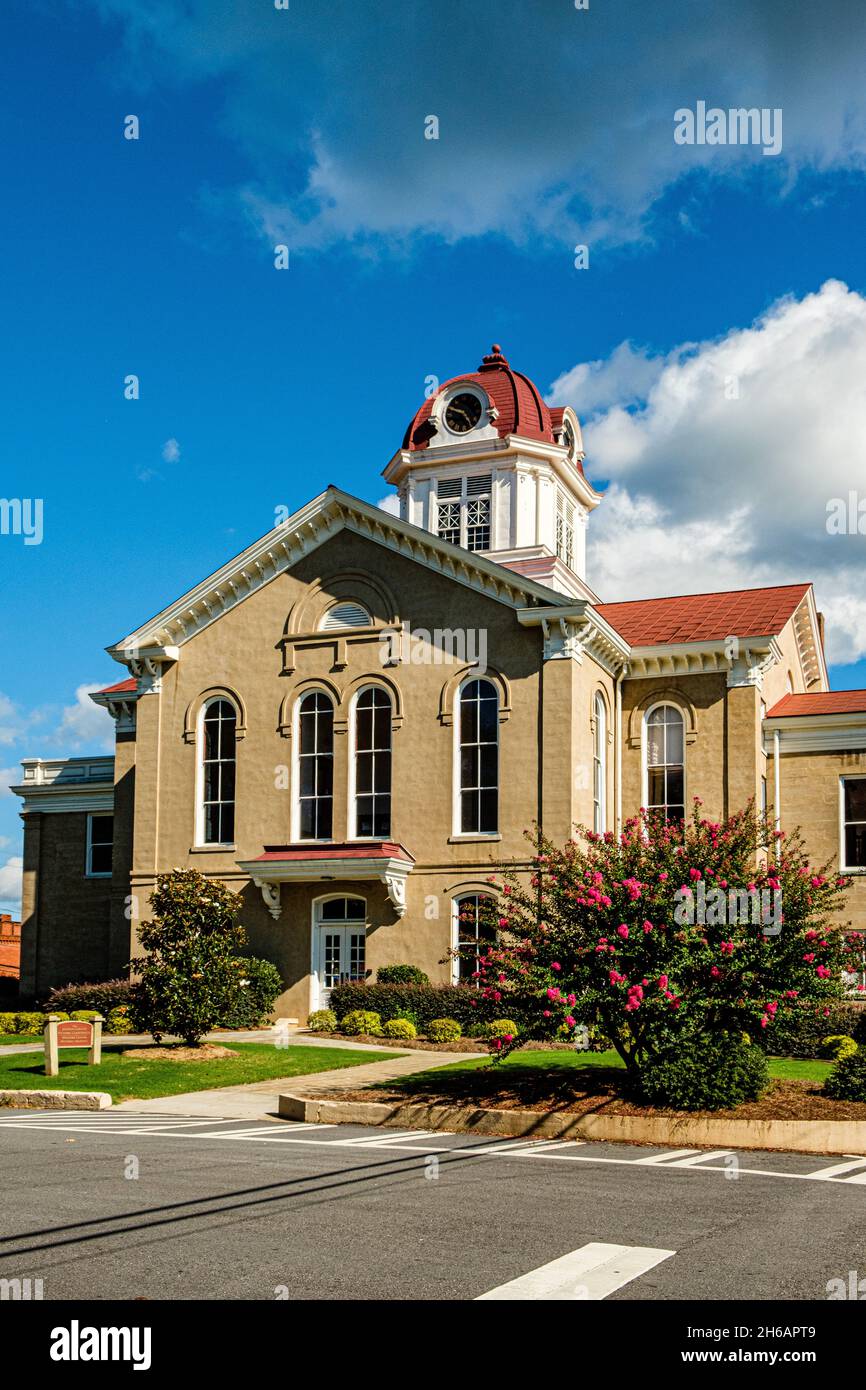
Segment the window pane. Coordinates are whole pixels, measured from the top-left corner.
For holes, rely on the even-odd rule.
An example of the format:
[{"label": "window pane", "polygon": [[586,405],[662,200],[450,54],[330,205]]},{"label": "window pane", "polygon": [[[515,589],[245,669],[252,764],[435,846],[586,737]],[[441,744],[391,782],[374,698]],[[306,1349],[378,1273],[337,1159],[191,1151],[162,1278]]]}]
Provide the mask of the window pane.
[{"label": "window pane", "polygon": [[386,839],[390,834],[390,804],[389,800],[379,798],[376,803],[375,819],[373,833],[376,838]]},{"label": "window pane", "polygon": [[663,770],[650,767],[648,771],[648,806],[657,807],[664,804],[665,796],[665,775]]},{"label": "window pane", "polygon": [[497,699],[482,699],[480,706],[480,738],[482,742],[496,742],[498,725],[497,710]]},{"label": "window pane", "polygon": [[92,844],[91,849],[91,856],[90,873],[95,874],[111,873],[112,868],[112,848],[110,844]]},{"label": "window pane", "polygon": [[302,800],[300,804],[300,838],[305,839],[316,838],[315,825],[315,801],[311,800]]},{"label": "window pane", "polygon": [[681,764],[683,760],[683,727],[682,720],[677,714],[667,723],[666,734],[665,761],[670,764]]},{"label": "window pane", "polygon": [[385,701],[384,705],[380,704],[375,713],[375,746],[383,750],[391,747],[391,708],[390,701],[383,697]]},{"label": "window pane", "polygon": [[866,867],[866,825],[848,825],[845,832],[845,862],[847,867]]},{"label": "window pane", "polygon": [[333,791],[333,757],[324,755],[316,758],[317,782],[316,790],[318,796],[330,796]]},{"label": "window pane", "polygon": [[327,839],[331,837],[332,831],[332,801],[329,799],[320,799],[314,804],[318,807],[317,828],[316,838],[320,838]]},{"label": "window pane", "polygon": [[113,841],[113,816],[99,816],[93,815],[91,819],[91,844],[111,845]]},{"label": "window pane", "polygon": [[845,792],[845,821],[866,821],[866,778],[860,779],[846,779],[844,784]]},{"label": "window pane", "polygon": [[357,835],[364,837],[371,837],[374,833],[374,820],[373,816],[374,806],[373,798],[369,796],[358,797],[357,804]]},{"label": "window pane", "polygon": [[495,789],[488,789],[480,791],[480,830],[485,833],[496,833],[498,820],[498,796]]},{"label": "window pane", "polygon": [[373,733],[373,711],[369,708],[361,708],[359,703],[356,721],[356,736],[358,749],[367,750],[373,747],[372,737]]},{"label": "window pane", "polygon": [[496,787],[497,781],[498,750],[496,745],[483,745],[480,749],[480,786],[485,787]]},{"label": "window pane", "polygon": [[376,755],[374,783],[375,790],[381,794],[390,794],[391,774],[391,753],[384,752]]},{"label": "window pane", "polygon": [[683,772],[682,768],[669,768],[667,772],[667,802],[681,805],[684,801],[684,789]]},{"label": "window pane", "polygon": [[324,711],[319,714],[317,721],[317,729],[318,751],[324,753],[330,753],[333,749],[333,711],[329,704]]},{"label": "window pane", "polygon": [[228,844],[232,843],[234,839],[234,802],[223,803],[221,809],[222,813],[221,820],[221,842]]},{"label": "window pane", "polygon": [[472,832],[479,830],[478,818],[477,793],[472,791],[464,791],[461,795],[461,832]]},{"label": "window pane", "polygon": [[476,743],[478,736],[478,704],[469,697],[468,692],[472,687],[465,688],[461,698],[460,736],[462,743]]},{"label": "window pane", "polygon": [[478,786],[479,749],[476,745],[461,749],[461,787],[465,789]]},{"label": "window pane", "polygon": [[357,758],[356,768],[357,776],[357,790],[359,794],[367,793],[373,790],[373,753],[360,753]]}]

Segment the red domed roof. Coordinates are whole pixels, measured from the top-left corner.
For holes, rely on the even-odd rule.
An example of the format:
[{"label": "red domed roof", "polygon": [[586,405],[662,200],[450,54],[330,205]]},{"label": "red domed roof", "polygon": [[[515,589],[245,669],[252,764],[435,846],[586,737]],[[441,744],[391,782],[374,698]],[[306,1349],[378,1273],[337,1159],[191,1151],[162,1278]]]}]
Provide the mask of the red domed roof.
[{"label": "red domed roof", "polygon": [[513,371],[498,344],[494,344],[490,354],[486,355],[476,372],[455,377],[444,383],[422,405],[411,422],[404,437],[403,448],[414,451],[426,448],[433,433],[428,422],[436,399],[459,383],[470,383],[482,388],[498,411],[494,424],[500,437],[514,434],[555,444],[554,425],[551,413],[533,382],[521,373]]}]

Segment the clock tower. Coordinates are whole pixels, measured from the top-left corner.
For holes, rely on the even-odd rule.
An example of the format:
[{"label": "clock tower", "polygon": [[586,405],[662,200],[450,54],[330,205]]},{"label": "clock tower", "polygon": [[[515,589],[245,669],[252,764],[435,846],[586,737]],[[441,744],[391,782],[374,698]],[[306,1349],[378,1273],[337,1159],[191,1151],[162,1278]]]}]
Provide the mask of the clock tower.
[{"label": "clock tower", "polygon": [[480,552],[495,562],[575,598],[597,599],[585,580],[585,533],[588,515],[602,499],[584,476],[580,423],[571,407],[549,409],[531,379],[513,370],[496,343],[476,371],[444,382],[427,398],[413,417],[400,448],[382,474],[399,491],[401,518],[465,549]]}]

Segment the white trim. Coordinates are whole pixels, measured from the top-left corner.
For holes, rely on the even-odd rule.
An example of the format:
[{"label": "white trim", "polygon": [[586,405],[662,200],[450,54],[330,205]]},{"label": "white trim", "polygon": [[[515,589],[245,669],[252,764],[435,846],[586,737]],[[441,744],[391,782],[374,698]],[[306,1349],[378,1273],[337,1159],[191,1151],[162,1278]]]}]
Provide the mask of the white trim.
[{"label": "white trim", "polygon": [[300,708],[302,703],[309,695],[319,693],[325,696],[331,706],[332,714],[332,772],[336,773],[336,732],[333,726],[336,724],[337,710],[332,692],[323,684],[314,681],[303,689],[295,698],[292,709],[291,789],[290,834],[291,843],[308,846],[326,845],[335,842],[334,834],[335,780],[332,776],[332,834],[326,838],[301,838],[300,829]]},{"label": "white trim", "polygon": [[[846,874],[861,875],[866,874],[866,865],[848,866],[845,860],[845,850],[846,846],[845,827],[847,823],[845,819],[845,782],[850,781],[866,781],[866,773],[860,774],[839,774],[839,858],[840,872]],[[859,822],[851,822],[852,825]]]},{"label": "white trim", "polygon": [[769,753],[772,739],[777,731],[784,734],[785,750],[790,753],[809,752],[866,751],[866,713],[843,712],[835,714],[821,714],[798,716],[770,716],[762,723],[764,753]]},{"label": "white trim", "polygon": [[[390,839],[393,826],[393,723],[396,711],[393,692],[382,682],[372,677],[354,691],[350,701],[348,717],[349,751],[347,778],[347,840],[354,843],[377,842]],[[369,689],[378,689],[386,696],[390,708],[389,729],[391,740],[389,750],[391,757],[391,775],[389,781],[389,830],[386,836],[376,835],[362,836],[357,833],[356,776],[357,744],[356,712],[358,698]]]},{"label": "white trim", "polygon": [[[452,831],[451,838],[455,840],[500,839],[502,781],[501,776],[501,753],[500,716],[502,708],[502,696],[498,683],[485,674],[471,672],[460,681],[454,694],[453,712],[452,773]],[[497,762],[497,806],[497,831],[462,831],[462,790],[460,770],[461,758],[461,706],[463,689],[472,681],[485,681],[494,689],[497,703],[496,738]],[[479,753],[479,777],[480,773],[480,757]]]},{"label": "white trim", "polygon": [[[202,702],[196,717],[196,760],[195,783],[194,834],[193,848],[197,850],[231,850],[235,848],[235,841],[208,842],[204,838],[204,732],[203,727],[206,709],[221,701],[228,703],[235,712],[235,732],[242,722],[240,712],[234,699],[225,692],[214,694]],[[232,804],[234,808],[233,819],[236,831],[238,780],[238,758],[235,750],[234,764],[235,768],[234,799]]]},{"label": "white trim", "polygon": [[[238,867],[261,890],[266,906],[275,920],[279,919],[282,910],[279,894],[274,893],[274,888],[281,884],[339,880],[343,882],[379,881],[385,886],[388,898],[398,918],[402,918],[406,910],[406,889],[408,877],[416,861],[395,857],[372,856],[368,858],[347,858],[275,860],[235,861]],[[315,842],[303,842],[305,846]]]},{"label": "white trim", "polygon": [[[648,764],[647,732],[649,717],[656,709],[668,707],[674,709],[678,714],[682,723],[683,749],[683,795],[684,823],[688,806],[687,787],[687,763],[686,758],[687,746],[686,731],[687,733],[686,711],[671,698],[667,697],[651,703],[644,712],[641,724],[641,805],[649,811]],[[676,766],[674,763],[664,766]]]},{"label": "white trim", "polygon": [[[322,929],[332,925],[337,928],[359,926],[363,923],[361,918],[356,922],[324,923],[319,920],[319,909],[323,903],[340,898],[357,898],[364,903],[363,929],[366,937],[369,933],[368,912],[368,901],[358,893],[344,892],[330,892],[313,899],[311,904],[310,969],[310,1013],[324,1006],[321,1002],[322,987],[321,982],[321,952]],[[365,967],[366,965],[366,939],[365,940]]]},{"label": "white trim", "polygon": [[10,787],[10,791],[22,798],[22,816],[31,812],[48,813],[70,813],[88,811],[99,813],[112,813],[114,808],[114,757],[107,756],[45,760],[33,758],[22,759],[23,782]]},{"label": "white trim", "polygon": [[85,878],[92,879],[108,879],[112,877],[113,869],[103,872],[94,872],[91,867],[93,846],[92,837],[92,825],[94,814],[103,817],[110,814],[112,821],[112,836],[111,845],[113,859],[114,836],[114,821],[113,810],[108,813],[96,810],[88,813],[86,827],[86,839]]},{"label": "white trim", "polygon": [[[459,944],[459,906],[462,901],[471,897],[489,897],[495,902],[499,900],[499,895],[492,889],[491,885],[475,886],[471,884],[462,884],[451,893],[451,919],[450,948],[452,953],[456,952]],[[456,954],[451,954],[451,984],[459,984],[459,970],[460,962]]]},{"label": "white trim", "polygon": [[[594,830],[602,835],[607,829],[607,774],[608,770],[607,757],[607,706],[602,692],[596,689],[593,700],[592,790]],[[596,760],[599,765],[599,798],[596,802]],[[598,817],[599,825],[595,826],[596,814],[596,804],[598,805]]]}]

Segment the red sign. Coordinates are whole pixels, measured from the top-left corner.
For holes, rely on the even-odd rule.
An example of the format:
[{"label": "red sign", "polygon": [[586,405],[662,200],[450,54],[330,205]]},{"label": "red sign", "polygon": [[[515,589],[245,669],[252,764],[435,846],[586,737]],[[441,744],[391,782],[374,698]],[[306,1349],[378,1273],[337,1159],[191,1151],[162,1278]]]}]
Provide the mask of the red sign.
[{"label": "red sign", "polygon": [[91,1023],[85,1021],[72,1020],[68,1021],[60,1021],[57,1025],[57,1047],[90,1047],[92,1043],[93,1028]]}]

